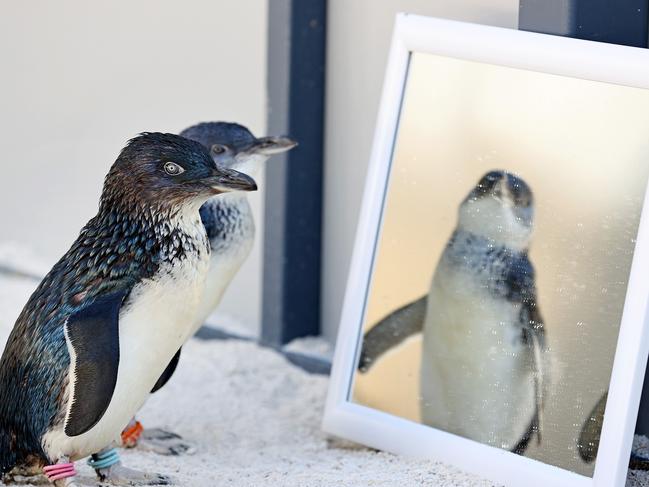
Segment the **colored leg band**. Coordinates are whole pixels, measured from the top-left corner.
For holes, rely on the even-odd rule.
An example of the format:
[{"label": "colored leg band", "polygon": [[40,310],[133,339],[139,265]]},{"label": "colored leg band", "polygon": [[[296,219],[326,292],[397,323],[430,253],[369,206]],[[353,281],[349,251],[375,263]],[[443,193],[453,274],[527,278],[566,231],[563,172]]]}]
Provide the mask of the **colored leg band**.
[{"label": "colored leg band", "polygon": [[122,441],[123,446],[128,448],[136,446],[137,443],[143,431],[143,426],[139,421],[135,421],[133,425],[127,428],[123,431],[121,435]]},{"label": "colored leg band", "polygon": [[66,478],[75,476],[76,474],[74,463],[62,463],[58,464],[43,467],[43,472],[50,481],[54,481]]},{"label": "colored leg band", "polygon": [[117,449],[111,448],[112,449],[105,450],[99,453],[92,455],[87,461],[88,465],[95,469],[102,469],[107,468],[121,461]]}]

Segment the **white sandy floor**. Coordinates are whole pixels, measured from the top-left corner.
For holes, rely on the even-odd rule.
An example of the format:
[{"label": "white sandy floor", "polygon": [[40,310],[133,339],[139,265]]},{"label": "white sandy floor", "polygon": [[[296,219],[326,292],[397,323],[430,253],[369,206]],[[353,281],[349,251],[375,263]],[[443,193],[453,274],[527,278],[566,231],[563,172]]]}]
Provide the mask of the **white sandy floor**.
[{"label": "white sandy floor", "polygon": [[[211,486],[354,486],[433,486],[437,487],[474,486],[490,486],[494,484],[439,463],[403,458],[332,440],[319,430],[328,381],[326,377],[311,375],[291,365],[278,353],[244,341],[192,341],[186,345],[177,372],[166,388],[151,397],[139,417],[145,426],[162,427],[177,432],[197,446],[198,452],[192,456],[169,457],[133,450],[121,452],[125,466],[171,475],[176,485],[196,487]],[[0,349],[22,307],[36,284],[31,280],[0,275]],[[649,486],[649,475],[643,472],[629,472],[627,487]],[[97,485],[91,470],[78,461],[79,481],[82,485]]]}]

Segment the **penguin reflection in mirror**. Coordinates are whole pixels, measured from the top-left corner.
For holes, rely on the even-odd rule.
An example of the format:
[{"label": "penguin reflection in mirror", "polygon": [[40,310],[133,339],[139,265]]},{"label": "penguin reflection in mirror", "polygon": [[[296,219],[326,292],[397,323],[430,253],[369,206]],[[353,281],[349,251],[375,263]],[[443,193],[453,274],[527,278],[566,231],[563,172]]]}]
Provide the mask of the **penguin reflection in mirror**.
[{"label": "penguin reflection in mirror", "polygon": [[[251,252],[255,234],[255,223],[247,195],[242,192],[232,192],[211,198],[200,208],[200,215],[210,243],[211,254],[205,289],[199,306],[198,317],[194,324],[192,333],[196,332],[218,305],[230,283]],[[248,128],[237,123],[219,121],[198,123],[182,131],[180,136],[202,144],[209,152],[217,166],[239,171],[255,179],[260,175],[264,164],[271,156],[289,151],[297,146],[297,141],[285,136],[273,136],[255,137]],[[192,452],[194,448],[177,434],[156,428],[144,428],[134,417],[122,434],[122,442],[124,447],[135,447],[165,455],[175,455]],[[156,392],[164,386],[174,373],[181,355],[180,349],[151,391]],[[109,472],[99,471],[102,476]]]},{"label": "penguin reflection in mirror", "polygon": [[540,442],[543,406],[547,395],[548,357],[543,322],[537,302],[534,269],[527,255],[533,228],[533,197],[530,188],[521,178],[504,171],[491,171],[482,178],[460,205],[457,225],[440,258],[427,295],[396,310],[365,334],[358,370],[366,373],[380,356],[415,333],[423,332],[420,378],[420,411],[424,424],[477,441],[523,454],[533,436]]}]

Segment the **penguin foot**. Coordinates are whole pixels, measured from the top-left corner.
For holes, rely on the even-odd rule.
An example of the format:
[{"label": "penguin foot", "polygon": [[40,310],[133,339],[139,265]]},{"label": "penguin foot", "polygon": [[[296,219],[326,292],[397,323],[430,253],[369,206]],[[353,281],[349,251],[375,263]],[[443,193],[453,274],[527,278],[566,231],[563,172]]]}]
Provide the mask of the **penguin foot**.
[{"label": "penguin foot", "polygon": [[50,484],[46,477],[42,475],[42,468],[38,465],[34,465],[32,466],[25,466],[15,467],[10,471],[3,476],[5,477],[0,476],[0,482],[8,485],[13,484],[19,485],[24,484],[33,484],[37,485],[44,484],[42,485]]},{"label": "penguin foot", "polygon": [[25,485],[52,485],[45,477],[41,475],[31,476],[24,476],[16,474],[7,474],[4,478],[0,479],[0,485],[18,485],[16,486]]},{"label": "penguin foot", "polygon": [[81,487],[80,484],[76,483],[74,477],[69,477],[71,478],[67,478],[54,481],[54,486],[57,487]]},{"label": "penguin foot", "polygon": [[170,455],[174,456],[186,454],[189,455],[196,453],[196,447],[190,443],[185,441],[181,436],[171,432],[156,428],[148,429],[143,430],[136,446],[139,450],[149,451],[163,455]]},{"label": "penguin foot", "polygon": [[100,469],[95,469],[101,483],[118,486],[132,486],[155,485],[169,485],[172,483],[170,477],[160,474],[143,472],[125,467],[120,463],[117,463],[108,467]]}]

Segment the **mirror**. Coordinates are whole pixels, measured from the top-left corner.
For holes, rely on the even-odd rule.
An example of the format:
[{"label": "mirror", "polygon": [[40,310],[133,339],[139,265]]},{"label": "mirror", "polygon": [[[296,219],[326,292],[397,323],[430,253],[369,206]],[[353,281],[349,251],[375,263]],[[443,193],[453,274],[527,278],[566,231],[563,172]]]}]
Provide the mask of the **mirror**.
[{"label": "mirror", "polygon": [[361,336],[349,401],[592,478],[649,170],[649,90],[417,52],[410,56],[363,315]]}]

